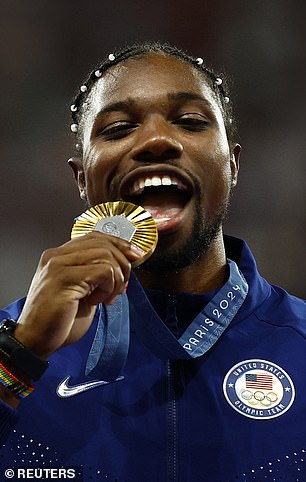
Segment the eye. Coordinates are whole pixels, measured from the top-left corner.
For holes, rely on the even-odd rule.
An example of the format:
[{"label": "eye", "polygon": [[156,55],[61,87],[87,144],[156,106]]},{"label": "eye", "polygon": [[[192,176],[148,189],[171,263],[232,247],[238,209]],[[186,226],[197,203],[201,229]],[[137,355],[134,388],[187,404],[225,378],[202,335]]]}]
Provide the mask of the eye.
[{"label": "eye", "polygon": [[120,139],[125,137],[135,129],[138,125],[138,124],[127,121],[117,121],[111,124],[110,124],[97,132],[97,135],[103,137],[108,140],[115,140]]},{"label": "eye", "polygon": [[196,113],[185,113],[173,121],[172,122],[173,124],[178,125],[185,129],[186,130],[195,132],[199,132],[204,130],[208,127],[209,123],[209,122],[206,117],[205,118],[202,114]]}]

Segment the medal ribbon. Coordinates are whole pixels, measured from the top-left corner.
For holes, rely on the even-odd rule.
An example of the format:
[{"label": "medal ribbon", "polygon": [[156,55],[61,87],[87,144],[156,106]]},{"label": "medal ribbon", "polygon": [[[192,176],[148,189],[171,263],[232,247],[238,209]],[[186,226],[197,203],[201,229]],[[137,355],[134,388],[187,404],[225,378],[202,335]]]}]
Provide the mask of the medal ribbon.
[{"label": "medal ribbon", "polygon": [[120,295],[115,304],[106,306],[107,305],[98,304],[98,323],[95,336],[86,365],[85,374],[100,380],[111,381],[115,381],[122,370],[125,364],[129,347],[129,335],[130,331],[129,314],[129,307],[128,300],[126,295]]},{"label": "medal ribbon", "polygon": [[186,359],[195,358],[201,356],[205,353],[214,345],[233,319],[245,300],[248,292],[248,284],[234,261],[228,259],[229,273],[229,277],[227,281],[218,291],[213,298],[193,321],[185,331],[181,337],[177,339],[155,312],[149,304],[142,288],[134,276],[130,281],[130,286],[135,288],[134,297],[137,289],[137,303],[130,304],[130,309],[133,316],[133,321],[138,336],[142,341],[157,357],[165,360],[172,359]]},{"label": "medal ribbon", "polygon": [[228,280],[225,284],[216,294],[210,302],[206,306],[202,312],[195,318],[178,341],[181,345],[192,358],[200,357],[214,345],[233,319],[246,298],[248,291],[248,284],[234,261],[228,259],[228,263],[230,270],[230,275]]},{"label": "medal ribbon", "polygon": [[[160,359],[187,359],[200,357],[204,354],[214,345],[231,322],[244,302],[248,292],[248,284],[235,262],[228,258],[229,276],[227,281],[218,291],[212,299],[192,322],[179,339],[176,338],[152,308],[143,289],[133,273],[131,277],[129,285],[134,302],[130,304],[130,308],[134,325],[138,336],[145,345]],[[115,380],[119,375],[125,364],[129,347],[129,307],[126,295],[121,295],[115,304],[107,307],[99,306],[99,319],[95,338],[86,364],[86,375],[109,381]]]}]

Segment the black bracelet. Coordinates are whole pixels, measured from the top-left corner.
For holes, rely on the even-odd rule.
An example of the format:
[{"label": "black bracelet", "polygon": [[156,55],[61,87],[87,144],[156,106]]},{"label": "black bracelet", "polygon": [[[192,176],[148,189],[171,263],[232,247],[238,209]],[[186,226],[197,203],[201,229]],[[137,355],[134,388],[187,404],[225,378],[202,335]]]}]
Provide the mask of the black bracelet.
[{"label": "black bracelet", "polygon": [[14,320],[10,319],[6,319],[1,322],[0,329],[0,357],[8,360],[11,364],[24,373],[31,379],[38,380],[49,366],[49,362],[41,359],[14,337],[13,334],[18,323]]}]

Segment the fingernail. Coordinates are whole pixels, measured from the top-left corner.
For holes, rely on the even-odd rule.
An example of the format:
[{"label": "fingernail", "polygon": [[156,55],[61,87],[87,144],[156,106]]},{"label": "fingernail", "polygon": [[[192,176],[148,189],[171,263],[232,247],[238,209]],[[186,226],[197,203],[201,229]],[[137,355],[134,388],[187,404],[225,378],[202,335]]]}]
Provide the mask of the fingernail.
[{"label": "fingernail", "polygon": [[145,253],[142,249],[134,245],[131,245],[130,248],[133,252],[140,256],[143,256]]}]

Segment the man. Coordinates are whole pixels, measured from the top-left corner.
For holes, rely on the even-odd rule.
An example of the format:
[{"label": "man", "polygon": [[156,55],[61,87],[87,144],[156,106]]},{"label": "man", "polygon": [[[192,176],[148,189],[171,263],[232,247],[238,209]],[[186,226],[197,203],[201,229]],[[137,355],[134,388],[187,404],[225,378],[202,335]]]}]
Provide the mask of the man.
[{"label": "man", "polygon": [[[47,250],[42,256],[26,299],[7,307],[2,313],[2,319],[18,320],[18,326],[7,320],[0,336],[1,366],[3,468],[46,470],[33,475],[47,474],[47,468],[56,468],[58,477],[83,474],[84,480],[153,481],[199,481],[304,480],[306,442],[303,427],[306,384],[302,369],[305,349],[305,303],[270,285],[258,274],[254,260],[246,244],[236,239],[223,237],[222,226],[232,190],[237,181],[240,146],[235,142],[230,100],[224,87],[224,80],[206,68],[201,58],[194,59],[174,48],[153,43],[134,46],[112,55],[87,78],[71,107],[73,118],[72,130],[77,136],[77,155],[70,160],[82,199],[90,206],[120,200],[140,205],[152,214],[158,228],[158,245],[151,258],[132,271],[132,265],[141,263],[143,252],[120,238],[95,232],[74,239],[57,248]],[[13,354],[15,345],[20,348],[18,356]]]}]

